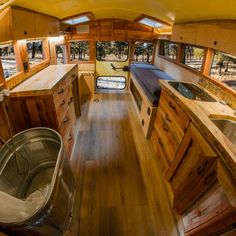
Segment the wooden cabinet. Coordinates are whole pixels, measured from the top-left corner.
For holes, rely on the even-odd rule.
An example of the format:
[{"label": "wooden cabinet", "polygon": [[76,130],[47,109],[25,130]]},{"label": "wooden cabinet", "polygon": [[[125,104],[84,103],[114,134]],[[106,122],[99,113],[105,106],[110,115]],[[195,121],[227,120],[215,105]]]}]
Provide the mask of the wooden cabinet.
[{"label": "wooden cabinet", "polygon": [[228,53],[232,54],[236,54],[236,50],[234,46],[234,40],[236,36],[236,22],[231,20],[220,20],[218,21],[211,21],[191,23],[176,24],[173,27],[171,39],[173,41],[196,45],[200,46],[207,47]]},{"label": "wooden cabinet", "polygon": [[174,197],[173,202],[173,206],[176,210],[180,214],[184,212],[189,206],[191,206],[196,199],[203,194],[216,179],[216,168],[213,164],[214,160],[217,158],[217,154],[215,152],[202,136],[194,125],[190,124],[188,129],[172,163],[166,174],[166,177],[170,184],[173,192]]},{"label": "wooden cabinet", "polygon": [[219,235],[228,231],[235,228],[236,216],[236,208],[235,201],[236,187],[234,182],[232,176],[230,176],[230,172],[220,159],[214,162],[216,169],[216,180],[208,190],[182,215],[183,223],[186,235]]},{"label": "wooden cabinet", "polygon": [[194,44],[196,43],[197,25],[193,23],[190,23],[186,24],[179,24],[173,25],[172,32],[171,40],[177,42],[187,43],[190,44]]},{"label": "wooden cabinet", "polygon": [[44,37],[53,36],[59,36],[59,20],[53,17],[35,12],[25,9],[13,6],[6,9],[0,13],[0,42],[3,42],[13,40],[18,40],[30,38]]},{"label": "wooden cabinet", "polygon": [[152,143],[161,161],[163,171],[166,172],[170,166],[175,156],[177,151],[186,131],[190,121],[188,117],[174,100],[168,94],[165,90],[162,90],[161,97],[160,99],[156,117],[154,123],[154,129],[151,136]]},{"label": "wooden cabinet", "polygon": [[[50,66],[27,80],[12,90],[11,98],[9,104],[9,113],[13,124],[16,124],[16,133],[29,128],[41,126],[55,129],[60,133],[63,139],[65,148],[68,156],[70,156],[74,138],[73,129],[76,121],[76,117],[80,114],[78,90],[78,70],[76,65],[57,65],[53,66]],[[17,113],[17,117],[13,115]]]}]

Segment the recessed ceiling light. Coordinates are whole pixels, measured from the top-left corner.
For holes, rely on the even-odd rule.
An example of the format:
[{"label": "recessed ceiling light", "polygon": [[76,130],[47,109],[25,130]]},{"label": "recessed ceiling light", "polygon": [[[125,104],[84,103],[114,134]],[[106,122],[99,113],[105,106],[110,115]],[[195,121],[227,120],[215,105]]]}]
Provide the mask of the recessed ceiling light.
[{"label": "recessed ceiling light", "polygon": [[82,17],[78,17],[76,18],[70,19],[63,21],[63,23],[67,23],[68,24],[73,25],[89,21],[91,20],[86,16],[80,16]]}]

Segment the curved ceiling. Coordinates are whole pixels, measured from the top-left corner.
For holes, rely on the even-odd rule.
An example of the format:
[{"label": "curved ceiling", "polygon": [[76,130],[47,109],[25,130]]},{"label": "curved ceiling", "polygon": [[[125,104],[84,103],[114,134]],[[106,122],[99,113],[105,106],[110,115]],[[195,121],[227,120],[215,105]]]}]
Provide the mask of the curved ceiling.
[{"label": "curved ceiling", "polygon": [[54,16],[59,18],[63,18],[81,13],[90,11],[95,15],[95,19],[110,18],[116,18],[133,20],[142,14],[149,15],[172,24],[174,23],[215,19],[236,19],[236,0],[183,0],[109,0],[32,0],[15,0],[13,4],[19,6],[27,8]]}]

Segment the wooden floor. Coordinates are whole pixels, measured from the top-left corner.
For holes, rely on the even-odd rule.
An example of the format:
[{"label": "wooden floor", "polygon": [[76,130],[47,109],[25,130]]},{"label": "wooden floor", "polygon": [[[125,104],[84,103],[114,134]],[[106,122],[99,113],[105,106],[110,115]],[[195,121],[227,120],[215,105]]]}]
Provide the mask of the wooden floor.
[{"label": "wooden floor", "polygon": [[150,141],[145,139],[130,97],[128,93],[103,93],[93,95],[91,99],[86,101],[83,105],[82,110],[82,115],[79,120],[79,130],[74,151],[72,162],[72,166],[75,173],[77,185],[77,191],[73,218],[70,230],[66,235],[79,236],[167,236],[182,235],[176,226],[177,224],[173,214],[161,176],[159,165],[153,151]]}]

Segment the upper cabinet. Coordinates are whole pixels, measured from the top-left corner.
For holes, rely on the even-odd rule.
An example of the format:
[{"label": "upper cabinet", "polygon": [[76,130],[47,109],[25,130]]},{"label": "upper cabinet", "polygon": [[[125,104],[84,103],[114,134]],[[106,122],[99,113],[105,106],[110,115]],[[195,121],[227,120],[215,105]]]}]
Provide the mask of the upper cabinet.
[{"label": "upper cabinet", "polygon": [[0,15],[0,42],[3,42],[11,40],[18,40],[32,38],[42,37],[55,36],[59,36],[59,20],[53,17],[24,9],[15,7],[9,7],[3,11]]},{"label": "upper cabinet", "polygon": [[236,21],[230,20],[222,20],[218,21],[210,21],[191,23],[176,24],[173,27],[171,40],[173,41],[197,45],[214,49],[225,52],[231,54],[236,54],[236,49],[234,45],[235,44],[236,30]]}]

